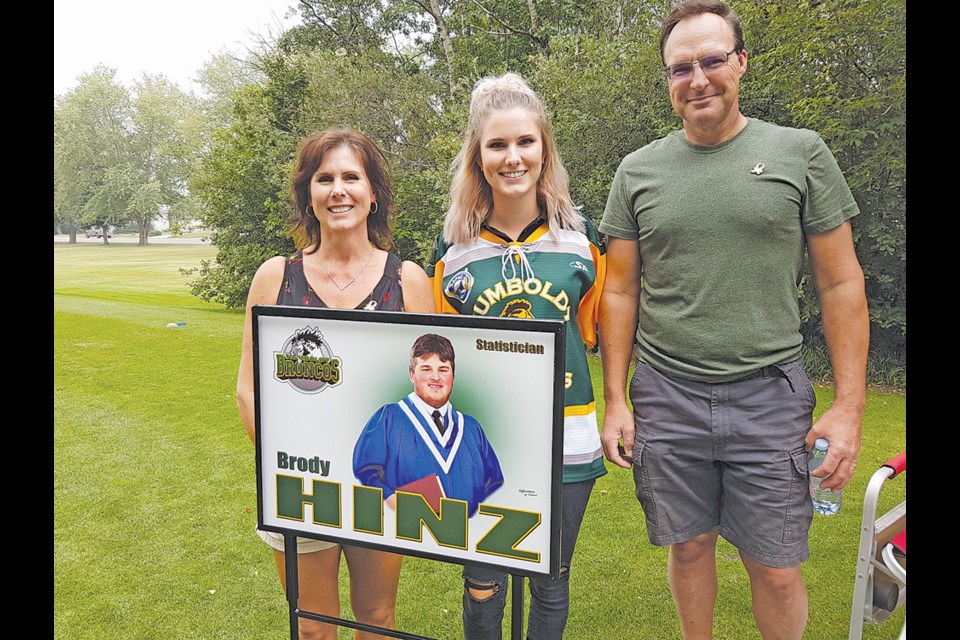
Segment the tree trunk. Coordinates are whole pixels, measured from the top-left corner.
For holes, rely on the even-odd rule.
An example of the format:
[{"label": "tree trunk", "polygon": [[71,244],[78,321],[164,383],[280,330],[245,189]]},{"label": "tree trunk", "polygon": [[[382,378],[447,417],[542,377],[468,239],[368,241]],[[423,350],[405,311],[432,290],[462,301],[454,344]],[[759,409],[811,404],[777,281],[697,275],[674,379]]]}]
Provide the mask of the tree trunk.
[{"label": "tree trunk", "polygon": [[536,35],[539,28],[539,22],[537,13],[535,5],[533,0],[527,0],[528,10],[530,16],[531,24],[531,32]]},{"label": "tree trunk", "polygon": [[441,10],[438,0],[430,0],[430,13],[434,18],[442,44],[448,67],[450,95],[453,96],[455,83],[454,74],[454,52]]},{"label": "tree trunk", "polygon": [[139,246],[145,246],[148,244],[149,230],[149,225],[139,225]]}]

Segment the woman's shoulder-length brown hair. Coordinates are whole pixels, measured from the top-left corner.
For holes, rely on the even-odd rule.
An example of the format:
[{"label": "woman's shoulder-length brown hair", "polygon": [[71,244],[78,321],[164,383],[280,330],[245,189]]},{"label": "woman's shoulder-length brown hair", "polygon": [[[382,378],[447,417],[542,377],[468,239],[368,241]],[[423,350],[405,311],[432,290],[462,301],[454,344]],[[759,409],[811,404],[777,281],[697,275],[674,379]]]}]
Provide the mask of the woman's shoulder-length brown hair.
[{"label": "woman's shoulder-length brown hair", "polygon": [[394,204],[394,193],[384,153],[369,137],[351,127],[343,126],[328,129],[304,138],[299,145],[295,169],[291,183],[291,192],[294,209],[290,233],[299,248],[311,253],[318,249],[321,243],[319,222],[311,210],[310,185],[312,179],[327,153],[343,146],[351,148],[359,158],[376,197],[376,210],[371,209],[367,219],[368,238],[378,249],[389,250],[393,243],[390,221]]}]

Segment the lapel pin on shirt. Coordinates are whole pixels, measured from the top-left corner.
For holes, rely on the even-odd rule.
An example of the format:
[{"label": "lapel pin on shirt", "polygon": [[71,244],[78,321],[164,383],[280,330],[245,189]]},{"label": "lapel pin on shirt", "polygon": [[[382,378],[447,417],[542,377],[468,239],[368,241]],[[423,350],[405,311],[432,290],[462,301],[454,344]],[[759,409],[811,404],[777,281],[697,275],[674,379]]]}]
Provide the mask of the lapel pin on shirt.
[{"label": "lapel pin on shirt", "polygon": [[750,172],[757,175],[761,175],[764,171],[765,167],[764,163],[760,162],[762,163],[757,163],[756,165]]}]

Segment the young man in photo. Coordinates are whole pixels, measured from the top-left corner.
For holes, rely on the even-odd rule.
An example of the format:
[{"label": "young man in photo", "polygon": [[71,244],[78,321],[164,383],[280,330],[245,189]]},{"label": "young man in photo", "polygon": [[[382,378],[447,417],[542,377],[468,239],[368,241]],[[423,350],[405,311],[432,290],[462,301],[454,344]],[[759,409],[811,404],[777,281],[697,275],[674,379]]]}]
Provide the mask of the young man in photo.
[{"label": "young man in photo", "polygon": [[355,444],[353,462],[355,475],[362,485],[381,488],[387,505],[394,508],[397,490],[424,494],[430,503],[429,487],[439,485],[442,497],[468,502],[468,518],[476,514],[479,504],[504,484],[502,471],[496,454],[477,420],[455,409],[450,402],[454,382],[455,354],[449,339],[436,334],[426,334],[419,337],[412,347],[408,374],[414,390],[398,402],[382,406],[368,421]]}]

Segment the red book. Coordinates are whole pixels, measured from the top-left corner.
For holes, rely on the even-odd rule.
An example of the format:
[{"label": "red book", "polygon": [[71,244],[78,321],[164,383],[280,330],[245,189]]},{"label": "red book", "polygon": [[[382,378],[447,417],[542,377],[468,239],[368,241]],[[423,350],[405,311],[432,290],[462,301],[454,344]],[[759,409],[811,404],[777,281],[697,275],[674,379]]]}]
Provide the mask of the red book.
[{"label": "red book", "polygon": [[406,484],[397,488],[396,492],[404,492],[418,494],[424,497],[435,513],[440,514],[440,499],[445,496],[439,477],[436,473],[432,473],[424,477]]}]

